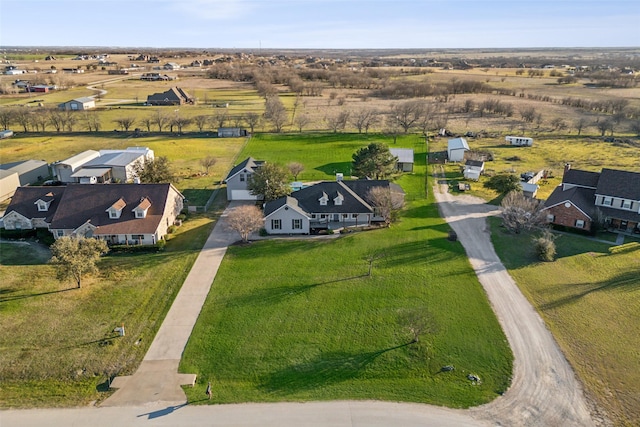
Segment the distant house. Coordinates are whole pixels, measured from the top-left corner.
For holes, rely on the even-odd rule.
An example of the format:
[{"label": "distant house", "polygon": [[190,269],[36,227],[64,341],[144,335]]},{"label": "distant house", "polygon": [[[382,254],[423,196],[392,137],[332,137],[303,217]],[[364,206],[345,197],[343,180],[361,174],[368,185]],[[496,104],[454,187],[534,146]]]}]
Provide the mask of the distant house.
[{"label": "distant house", "polygon": [[180,105],[188,103],[190,104],[194,102],[194,99],[186,92],[182,89],[178,87],[173,87],[165,92],[160,93],[156,93],[148,96],[147,100],[147,104],[152,105],[158,106],[169,105]]},{"label": "distant house", "polygon": [[603,220],[606,227],[614,231],[640,233],[640,173],[603,168],[601,172],[594,172],[571,169],[570,165],[566,165],[562,182],[553,192],[545,202],[545,209],[547,213],[547,219],[551,224],[591,231],[594,222]]},{"label": "distant house", "polygon": [[448,160],[454,162],[460,162],[464,160],[465,152],[470,150],[469,146],[465,138],[461,138],[448,139],[447,155],[448,153]]},{"label": "distant house", "polygon": [[181,68],[180,65],[174,62],[170,62],[163,65],[163,68],[167,70],[178,70]]},{"label": "distant house", "polygon": [[64,236],[85,237],[93,237],[105,240],[110,244],[155,244],[166,235],[169,227],[175,223],[177,217],[183,208],[183,195],[170,184],[113,184],[100,186],[74,185],[55,187],[20,187],[16,192],[3,217],[4,228],[11,229],[48,228],[56,239]]},{"label": "distant house", "polygon": [[217,133],[218,137],[243,137],[248,135],[248,134],[247,130],[241,128],[235,127],[228,128],[222,127],[220,129],[219,127]]},{"label": "distant house", "polygon": [[224,181],[227,186],[227,200],[257,200],[258,196],[251,194],[248,188],[248,184],[251,177],[264,163],[264,161],[255,160],[251,156],[239,164],[233,167]]},{"label": "distant house", "polygon": [[96,108],[95,99],[88,97],[81,97],[83,98],[78,98],[59,104],[58,107],[61,110],[70,110],[74,111],[79,110],[86,110]]},{"label": "distant house", "polygon": [[265,230],[270,234],[309,234],[313,230],[370,225],[373,222],[385,220],[379,214],[369,197],[370,190],[377,187],[387,188],[394,193],[405,194],[400,187],[385,180],[355,180],[351,181],[327,181],[318,183],[294,192],[289,195],[267,203],[264,208],[265,222]]},{"label": "distant house", "polygon": [[35,184],[48,178],[51,176],[50,168],[47,162],[39,160],[28,160],[24,161],[13,162],[0,165],[0,169],[17,173],[19,177],[19,185],[22,186]]},{"label": "distant house", "polygon": [[399,148],[392,148],[388,151],[394,156],[397,157],[398,160],[396,164],[397,169],[402,172],[412,172],[414,164],[414,153],[413,149]]},{"label": "distant house", "polygon": [[484,162],[477,160],[466,160],[465,165],[463,171],[463,175],[465,179],[477,181],[479,180],[480,176],[484,170]]},{"label": "distant house", "polygon": [[8,138],[14,135],[14,132],[11,130],[4,130],[0,131],[0,139],[3,139]]},{"label": "distant house", "polygon": [[17,172],[13,171],[4,170],[0,169],[0,203],[12,197],[17,189],[20,185],[19,176]]}]

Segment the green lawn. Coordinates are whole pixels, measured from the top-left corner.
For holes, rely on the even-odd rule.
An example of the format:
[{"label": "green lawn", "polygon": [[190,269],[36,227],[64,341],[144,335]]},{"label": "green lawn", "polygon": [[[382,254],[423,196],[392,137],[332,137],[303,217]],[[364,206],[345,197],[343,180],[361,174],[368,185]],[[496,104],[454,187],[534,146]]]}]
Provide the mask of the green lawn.
[{"label": "green lawn", "polygon": [[608,412],[616,425],[635,426],[640,416],[640,336],[638,332],[640,305],[640,249],[637,245],[618,253],[608,253],[609,245],[591,241],[582,236],[562,235],[557,239],[558,259],[550,263],[537,262],[531,250],[530,234],[515,235],[507,234],[500,228],[498,219],[492,219],[492,235],[496,250],[520,288],[541,314],[591,397]]},{"label": "green lawn", "polygon": [[[424,198],[413,197],[399,223],[387,229],[349,234],[336,239],[269,240],[229,248],[184,354],[180,371],[198,374],[198,385],[186,389],[190,402],[201,401],[208,380],[213,384],[213,403],[257,401],[296,401],[342,399],[374,399],[425,402],[456,407],[466,407],[488,402],[506,390],[510,382],[512,356],[505,338],[460,244],[447,240],[448,227],[439,217],[436,207]],[[330,178],[316,167],[350,157],[338,153],[340,143],[328,136],[304,138],[303,144],[318,144],[318,150],[301,149],[299,159],[282,153],[295,148],[295,136],[286,136],[280,143],[275,135],[267,141],[251,142],[244,153],[273,162],[285,158],[304,162],[311,172],[306,177]],[[423,172],[404,176],[400,182],[410,195],[420,194],[424,188]],[[416,314],[427,326],[422,332],[418,343],[411,344],[410,326],[420,323],[409,319]],[[352,153],[361,142],[354,138],[343,143],[343,153]],[[380,255],[369,278],[366,258],[372,254]],[[482,383],[474,386],[466,377],[470,372],[481,377]],[[440,372],[447,364],[456,367],[453,372]],[[270,144],[277,146],[278,150],[261,149]]]},{"label": "green lawn", "polygon": [[[49,266],[39,250],[28,250],[22,245],[0,243],[0,323],[0,407],[49,406],[77,406],[107,397],[105,383],[107,376],[132,373],[141,361],[175,296],[213,225],[212,220],[206,217],[196,217],[185,222],[174,237],[168,242],[165,253],[107,256],[98,263],[101,272],[97,277],[87,278],[82,289],[74,289],[72,282],[57,282],[53,267]],[[112,329],[125,323],[126,337],[119,337]]]}]

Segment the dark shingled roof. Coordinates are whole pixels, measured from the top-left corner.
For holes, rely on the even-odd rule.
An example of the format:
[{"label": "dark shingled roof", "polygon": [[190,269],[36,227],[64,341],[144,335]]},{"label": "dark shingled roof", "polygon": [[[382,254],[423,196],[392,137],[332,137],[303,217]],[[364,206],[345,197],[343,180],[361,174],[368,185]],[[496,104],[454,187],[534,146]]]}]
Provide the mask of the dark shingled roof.
[{"label": "dark shingled roof", "polygon": [[640,173],[617,170],[610,169],[602,169],[596,190],[596,194],[631,200],[640,200]]},{"label": "dark shingled roof", "polygon": [[595,190],[579,187],[573,187],[563,191],[562,186],[561,185],[556,188],[545,202],[544,205],[546,209],[569,201],[593,219],[596,209],[594,205]]},{"label": "dark shingled roof", "polygon": [[[94,234],[150,234],[156,231],[163,214],[171,184],[127,184],[87,185],[79,184],[66,186],[64,194],[51,223],[50,229],[75,229],[87,222],[98,228]],[[132,210],[138,206],[145,197],[152,203],[145,218],[135,218],[135,214]],[[121,198],[126,204],[122,210],[121,217],[117,219],[110,219],[107,210]]]},{"label": "dark shingled roof", "polygon": [[264,164],[264,161],[255,160],[251,157],[249,157],[239,164],[233,167],[225,179],[225,181],[229,179],[243,170],[247,170],[253,172],[258,168]]},{"label": "dark shingled roof", "polygon": [[562,182],[568,184],[578,185],[583,187],[596,188],[600,177],[600,173],[573,169],[568,169],[570,170],[565,171]]},{"label": "dark shingled roof", "polygon": [[[14,211],[29,219],[36,218],[44,218],[46,223],[50,223],[59,205],[63,195],[66,190],[67,186],[27,186],[25,187],[18,187],[9,205],[6,210],[7,214]],[[48,203],[51,200],[48,211],[39,211],[35,202],[40,199]]]}]

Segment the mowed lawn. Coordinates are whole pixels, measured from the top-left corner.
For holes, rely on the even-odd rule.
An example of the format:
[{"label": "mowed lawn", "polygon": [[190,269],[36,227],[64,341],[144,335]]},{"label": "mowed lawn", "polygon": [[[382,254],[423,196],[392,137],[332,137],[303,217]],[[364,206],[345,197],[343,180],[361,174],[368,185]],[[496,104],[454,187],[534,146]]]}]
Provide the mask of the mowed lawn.
[{"label": "mowed lawn", "polygon": [[[202,401],[207,381],[213,382],[213,403],[259,401],[296,401],[342,399],[374,399],[422,402],[458,407],[466,407],[488,402],[506,390],[510,383],[512,356],[504,335],[459,242],[447,241],[448,227],[440,218],[433,202],[415,196],[407,207],[400,222],[387,229],[353,233],[336,238],[270,239],[229,248],[183,356],[180,371],[198,374],[198,384],[186,390],[190,402]],[[318,152],[301,151],[299,158],[282,154],[281,150],[263,151],[264,146],[248,144],[247,153],[270,161],[289,159],[304,162],[312,177],[325,177],[327,173],[316,173],[318,166],[338,163],[353,151],[354,140],[345,144],[344,154],[337,155],[339,143],[321,139],[307,138],[304,144],[318,144]],[[403,177],[399,182],[410,195],[423,194],[425,162],[423,155],[416,168],[421,171]],[[295,144],[274,137],[267,142],[286,151]],[[412,343],[412,328],[421,330],[418,343]],[[378,257],[369,276],[367,258]],[[482,382],[475,384],[467,378],[468,373],[479,376]],[[319,151],[336,144],[335,151]],[[454,371],[442,370],[446,366],[454,366]]]},{"label": "mowed lawn", "polygon": [[[210,218],[200,216],[187,220],[167,244],[165,253],[106,256],[99,261],[100,275],[86,278],[81,289],[77,289],[71,281],[57,281],[54,268],[46,263],[50,256],[43,245],[1,242],[0,247],[0,368],[0,407],[63,406],[76,406],[102,400],[107,396],[106,378],[116,375],[131,374],[141,361],[175,296],[189,271],[213,224]],[[125,324],[126,336],[120,338],[113,328]]]},{"label": "mowed lawn", "polygon": [[495,218],[492,222],[493,239],[496,250],[520,288],[540,313],[585,387],[588,394],[603,408],[617,425],[634,426],[640,418],[640,302],[640,246],[629,245],[628,249],[613,253],[608,250],[609,245],[593,242],[579,236],[561,235],[556,241],[559,256],[556,261],[549,263],[537,262],[531,250],[530,235],[524,234],[518,236],[507,234],[498,227],[500,221]]}]

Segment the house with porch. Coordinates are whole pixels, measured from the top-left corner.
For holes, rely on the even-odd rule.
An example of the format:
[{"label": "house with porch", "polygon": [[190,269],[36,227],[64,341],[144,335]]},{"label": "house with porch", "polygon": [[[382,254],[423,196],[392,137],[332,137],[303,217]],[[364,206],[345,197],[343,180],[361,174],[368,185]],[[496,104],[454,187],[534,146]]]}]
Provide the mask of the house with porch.
[{"label": "house with porch", "polygon": [[168,90],[164,92],[148,95],[147,100],[147,104],[156,106],[173,105],[177,105],[190,104],[194,103],[194,99],[184,90],[178,87],[173,87]]},{"label": "house with porch", "polygon": [[318,183],[294,192],[289,195],[266,203],[264,208],[265,222],[265,230],[270,234],[308,234],[315,230],[369,225],[374,222],[380,222],[384,220],[379,214],[369,197],[370,190],[377,187],[387,188],[394,193],[404,194],[403,190],[397,185],[385,180],[362,180],[342,181],[326,181]]},{"label": "house with porch", "polygon": [[548,223],[587,231],[591,231],[594,224],[601,222],[612,231],[628,233],[640,233],[640,173],[603,168],[600,172],[595,172],[572,169],[568,163],[565,167],[562,183],[553,192],[545,202]]},{"label": "house with porch", "polygon": [[111,244],[154,244],[166,236],[168,230],[182,210],[184,197],[172,184],[115,184],[98,186],[74,184],[56,187],[19,187],[7,209],[3,219],[4,229],[26,229],[45,228],[50,230],[56,239],[64,236],[101,238]]}]

